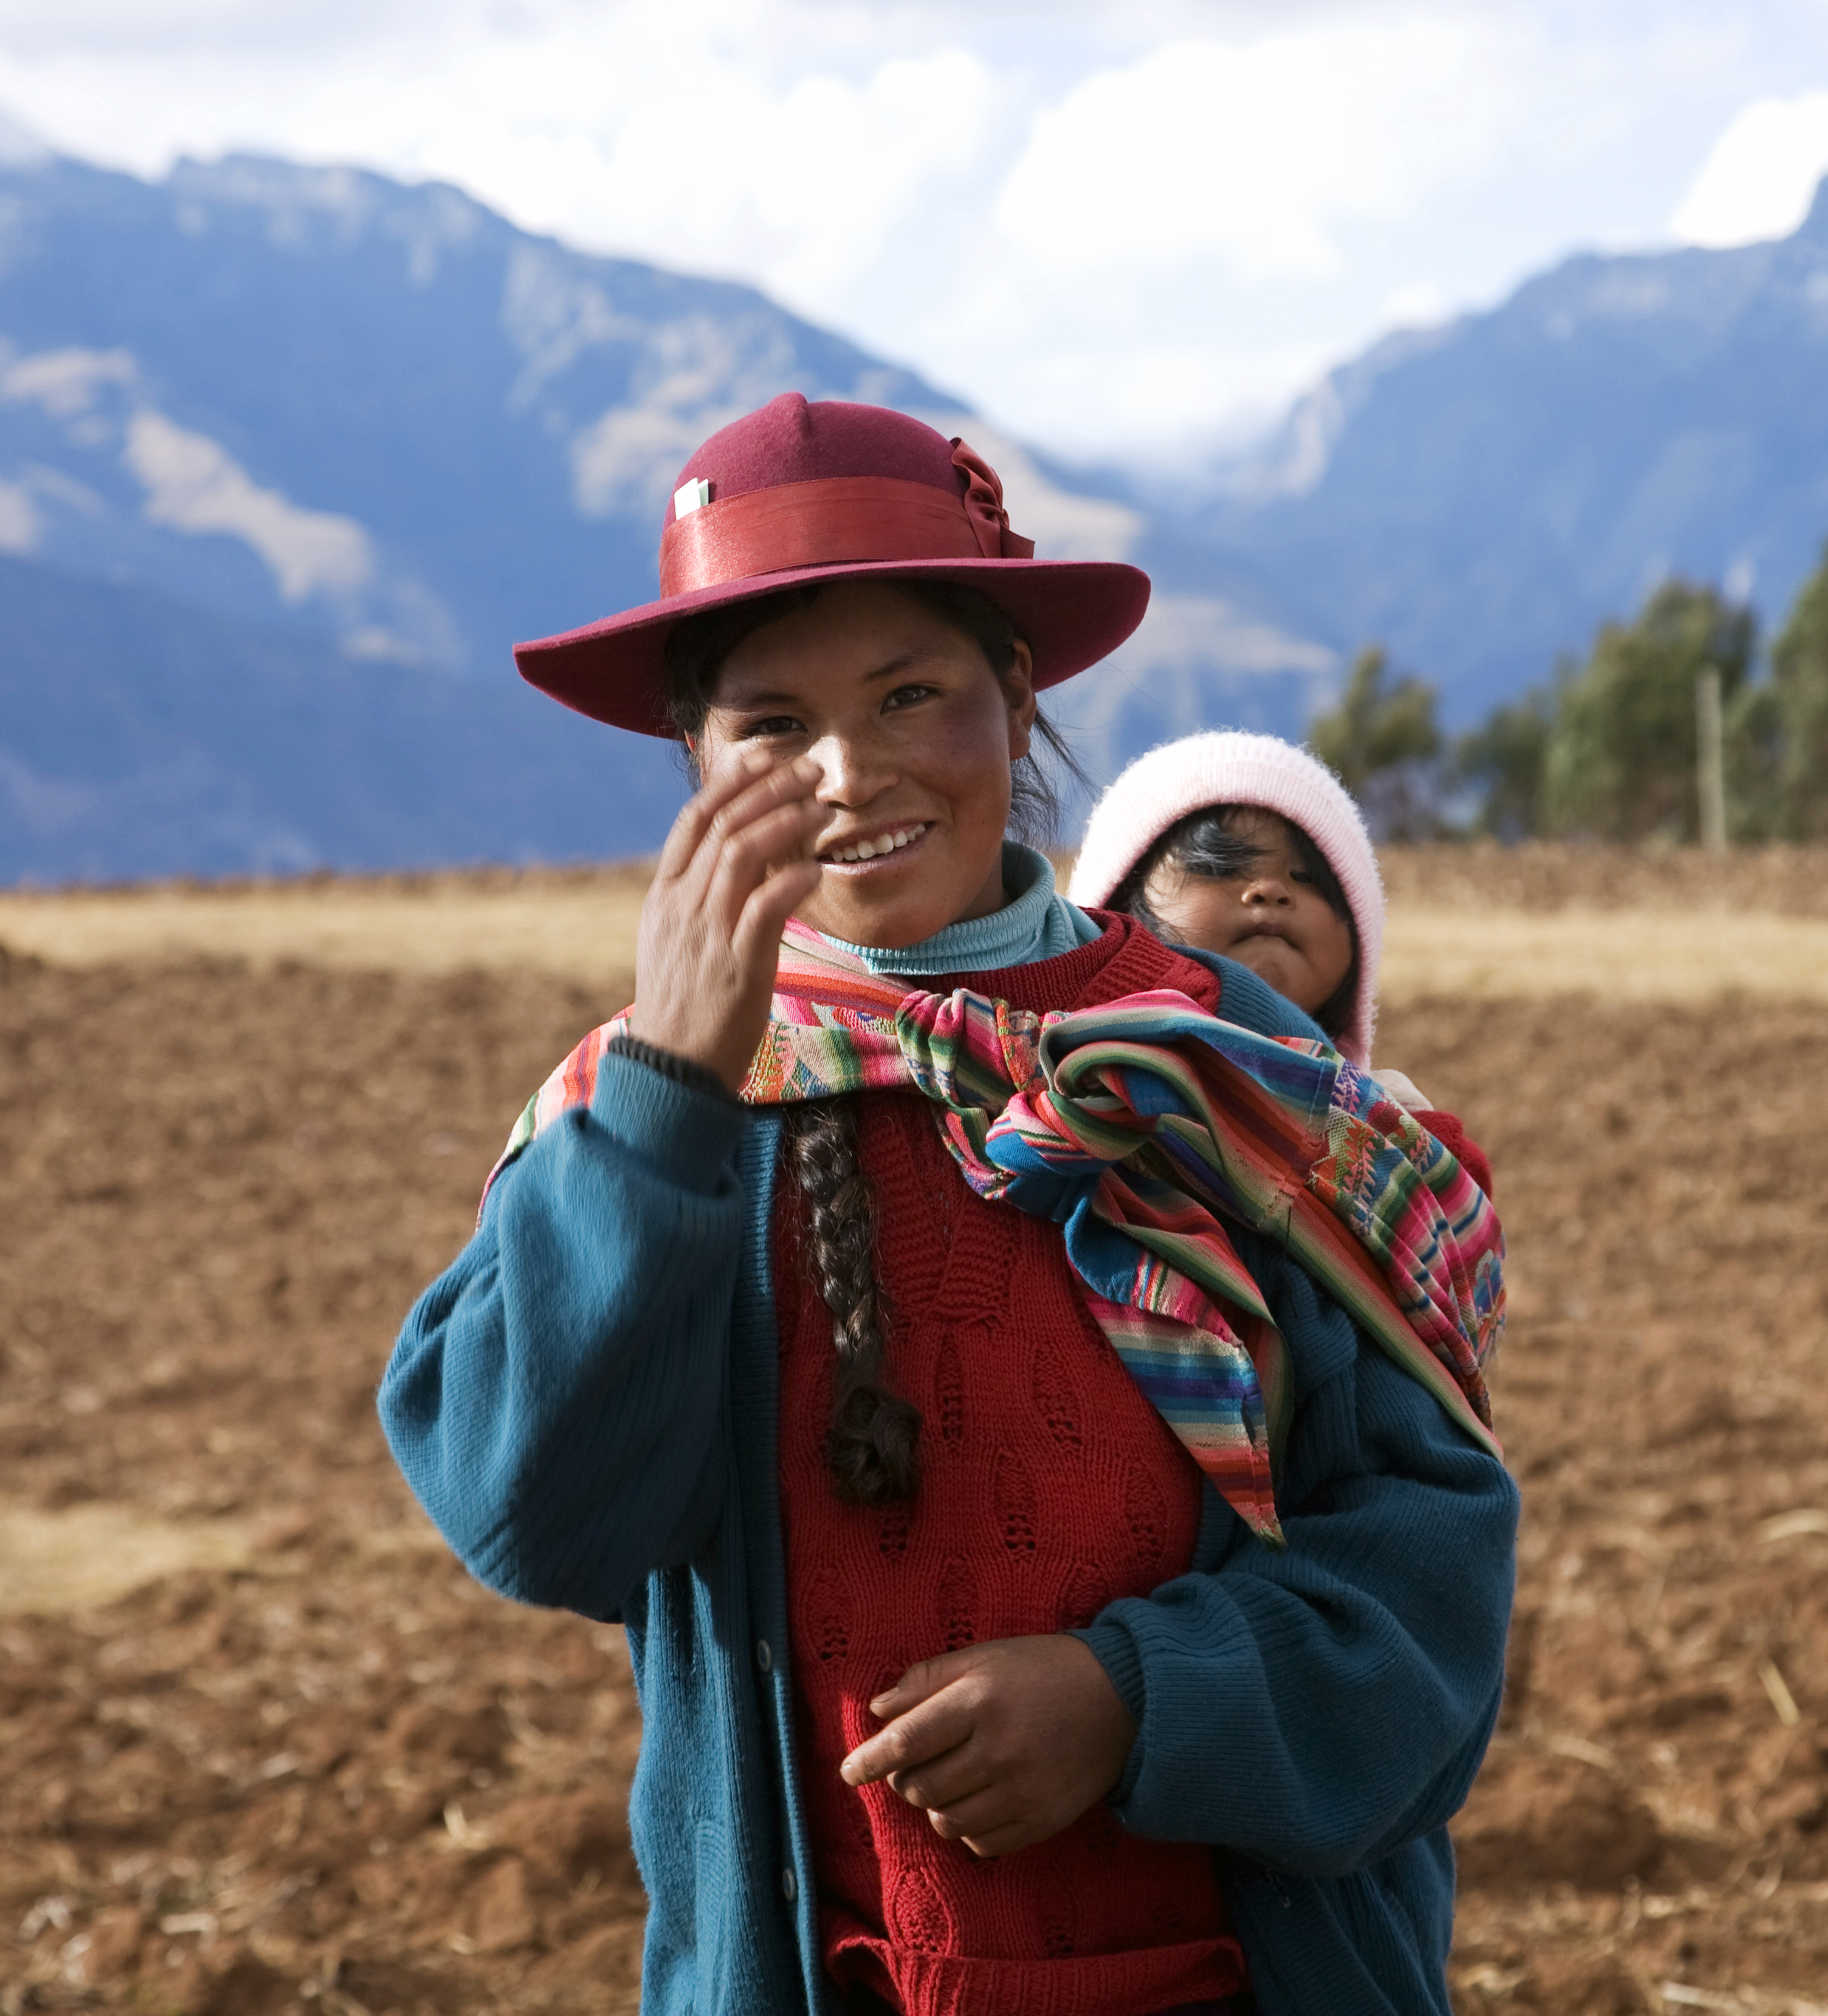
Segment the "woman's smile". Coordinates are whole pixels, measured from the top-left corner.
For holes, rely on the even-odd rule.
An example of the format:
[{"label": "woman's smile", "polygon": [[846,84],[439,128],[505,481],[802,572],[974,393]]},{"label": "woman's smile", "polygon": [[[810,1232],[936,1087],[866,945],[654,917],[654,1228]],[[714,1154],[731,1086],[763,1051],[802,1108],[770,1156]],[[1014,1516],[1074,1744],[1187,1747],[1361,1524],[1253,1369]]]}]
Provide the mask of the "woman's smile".
[{"label": "woman's smile", "polygon": [[860,836],[847,836],[820,844],[816,849],[817,859],[827,868],[885,868],[890,865],[890,857],[905,854],[918,845],[934,823],[928,819],[903,823]]}]

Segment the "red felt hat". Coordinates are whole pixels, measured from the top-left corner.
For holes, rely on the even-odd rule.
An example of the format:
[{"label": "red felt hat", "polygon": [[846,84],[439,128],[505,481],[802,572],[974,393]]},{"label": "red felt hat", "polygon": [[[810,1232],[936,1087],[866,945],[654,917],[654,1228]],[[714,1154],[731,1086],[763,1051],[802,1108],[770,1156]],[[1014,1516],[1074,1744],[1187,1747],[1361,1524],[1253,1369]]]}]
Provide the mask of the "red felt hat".
[{"label": "red felt hat", "polygon": [[965,445],[892,409],[844,402],[809,403],[799,394],[785,394],[711,437],[686,464],[665,513],[659,557],[661,599],[575,630],[515,646],[514,658],[524,679],[575,711],[628,729],[668,736],[664,645],[681,617],[803,584],[857,576],[954,581],[977,587],[1008,614],[1033,653],[1037,687],[1055,685],[1105,657],[1138,626],[1149,598],[1148,577],[1124,563],[1037,560],[1032,542],[1011,531],[996,473]]}]

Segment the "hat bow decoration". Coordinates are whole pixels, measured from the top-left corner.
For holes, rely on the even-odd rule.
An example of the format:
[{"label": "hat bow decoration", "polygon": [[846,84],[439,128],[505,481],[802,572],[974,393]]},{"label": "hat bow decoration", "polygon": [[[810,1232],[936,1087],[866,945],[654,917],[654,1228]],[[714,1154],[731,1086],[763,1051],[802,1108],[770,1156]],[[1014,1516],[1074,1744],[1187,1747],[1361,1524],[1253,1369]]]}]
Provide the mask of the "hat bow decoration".
[{"label": "hat bow decoration", "polygon": [[990,464],[959,437],[951,439],[952,462],[968,479],[963,505],[975,531],[981,556],[990,559],[1029,559],[1035,554],[1034,541],[1013,532],[1004,502],[1001,481]]}]

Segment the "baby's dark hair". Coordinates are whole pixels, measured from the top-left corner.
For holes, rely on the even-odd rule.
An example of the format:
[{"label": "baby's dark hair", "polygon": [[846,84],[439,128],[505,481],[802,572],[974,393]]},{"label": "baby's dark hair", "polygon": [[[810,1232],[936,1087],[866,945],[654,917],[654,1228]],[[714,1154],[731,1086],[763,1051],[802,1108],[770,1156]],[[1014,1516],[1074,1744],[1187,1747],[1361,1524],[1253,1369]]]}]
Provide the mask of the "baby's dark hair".
[{"label": "baby's dark hair", "polygon": [[[1168,827],[1120,882],[1105,907],[1134,916],[1165,942],[1177,942],[1175,933],[1154,910],[1148,900],[1147,886],[1158,866],[1168,862],[1185,875],[1224,881],[1246,879],[1255,871],[1267,851],[1235,829],[1238,814],[1264,808],[1220,804],[1200,808]],[[1337,877],[1311,836],[1293,820],[1283,819],[1303,869],[1328,905],[1348,927],[1353,949],[1351,963],[1339,987],[1314,1013],[1313,1018],[1330,1037],[1342,1034],[1350,1019],[1357,991],[1360,955],[1355,923]]]},{"label": "baby's dark hair", "polygon": [[[806,1203],[808,1270],[832,1319],[835,1359],[833,1396],[826,1446],[834,1495],[845,1502],[876,1507],[914,1497],[918,1488],[920,1412],[889,1384],[885,1363],[889,1316],[876,1269],[877,1202],[860,1155],[855,1099],[847,1096],[791,1104],[783,1111],[782,1157]],[[670,635],[665,647],[668,713],[682,743],[699,734],[713,700],[718,672],[731,651],[762,628],[815,602],[821,586],[809,583],[685,619]],[[964,584],[900,578],[892,585],[979,645],[993,674],[1005,687],[1015,662],[1016,624],[989,597]],[[1057,829],[1062,805],[1055,785],[1030,757],[1012,765],[1010,831],[1013,837],[1044,846]],[[1083,789],[1086,776],[1058,732],[1038,713],[1034,731],[1044,747]]]}]

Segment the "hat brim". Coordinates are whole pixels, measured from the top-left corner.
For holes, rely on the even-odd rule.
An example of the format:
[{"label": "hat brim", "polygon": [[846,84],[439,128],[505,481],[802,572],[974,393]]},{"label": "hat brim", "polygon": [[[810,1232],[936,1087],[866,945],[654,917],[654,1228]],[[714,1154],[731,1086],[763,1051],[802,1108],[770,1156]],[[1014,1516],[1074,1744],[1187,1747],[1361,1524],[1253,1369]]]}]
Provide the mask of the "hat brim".
[{"label": "hat brim", "polygon": [[513,653],[521,675],[535,687],[581,715],[633,732],[670,738],[675,733],[666,708],[665,647],[672,628],[687,617],[808,584],[857,578],[955,581],[974,586],[1008,614],[1033,653],[1037,689],[1055,686],[1105,657],[1136,630],[1146,610],[1151,590],[1148,575],[1122,563],[986,558],[829,563],[740,578],[651,603],[572,631],[516,645]]}]

